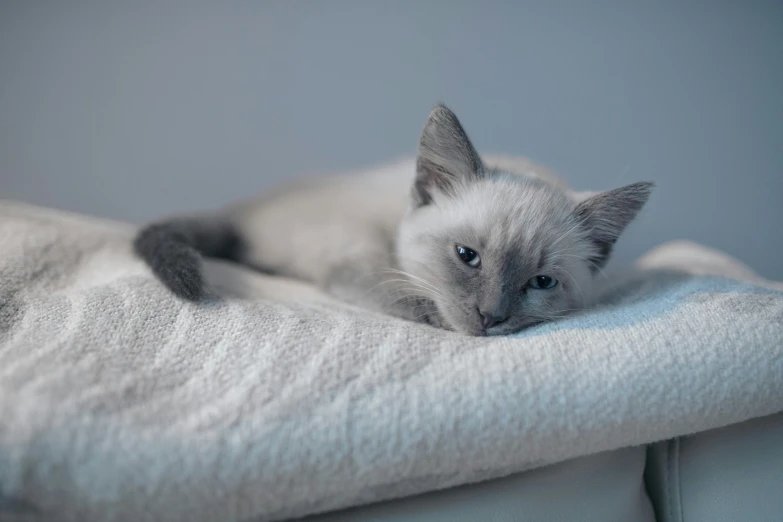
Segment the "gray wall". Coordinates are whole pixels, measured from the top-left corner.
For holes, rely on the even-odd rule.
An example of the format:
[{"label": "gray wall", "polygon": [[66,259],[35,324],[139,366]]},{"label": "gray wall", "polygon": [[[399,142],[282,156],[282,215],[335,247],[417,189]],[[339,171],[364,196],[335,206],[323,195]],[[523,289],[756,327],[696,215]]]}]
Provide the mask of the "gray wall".
[{"label": "gray wall", "polygon": [[767,276],[783,279],[783,2],[465,2],[451,1],[214,2],[209,6],[135,2],[19,1],[0,2],[0,196],[139,223],[175,211],[216,207],[301,175],[377,163],[413,152],[424,117],[433,103],[443,99],[457,111],[478,147],[485,150],[526,154],[553,167],[579,188],[602,189],[637,180],[655,180],[659,186],[646,212],[621,241],[616,262],[626,262],[647,249],[669,239],[688,238],[728,251]]}]

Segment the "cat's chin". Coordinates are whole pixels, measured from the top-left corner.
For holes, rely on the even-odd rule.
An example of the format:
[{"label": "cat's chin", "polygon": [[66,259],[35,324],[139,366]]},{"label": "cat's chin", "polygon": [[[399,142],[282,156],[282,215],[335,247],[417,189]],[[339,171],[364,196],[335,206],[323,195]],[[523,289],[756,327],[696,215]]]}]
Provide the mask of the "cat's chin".
[{"label": "cat's chin", "polygon": [[486,334],[480,328],[478,333],[474,333],[474,331],[467,328],[462,323],[450,321],[440,310],[434,301],[430,301],[430,310],[426,317],[426,323],[434,327],[446,330],[465,335],[474,336],[482,336]]},{"label": "cat's chin", "polygon": [[[464,335],[475,337],[482,337],[504,335],[504,333],[498,332],[496,333],[494,328],[490,328],[489,331],[484,329],[480,324],[468,324],[466,321],[452,320],[445,314],[439,310],[436,305],[435,309],[437,312],[432,315],[437,316],[437,327],[455,332]],[[432,321],[431,324],[435,325]]]},{"label": "cat's chin", "polygon": [[471,327],[464,325],[458,328],[450,327],[446,328],[462,334],[475,337],[496,337],[516,334],[533,327],[544,323],[551,322],[543,319],[530,319],[523,322],[512,327],[506,326],[496,327],[492,327],[486,330],[479,326]]},{"label": "cat's chin", "polygon": [[476,337],[486,337],[494,334],[488,332],[478,325],[472,326],[463,323],[455,322],[453,323],[441,317],[439,327],[445,329],[461,334]]},{"label": "cat's chin", "polygon": [[490,329],[491,330],[485,330],[482,328],[475,328],[473,329],[453,329],[456,331],[465,335],[476,337],[494,337],[499,336],[508,335],[518,330],[503,331]]}]

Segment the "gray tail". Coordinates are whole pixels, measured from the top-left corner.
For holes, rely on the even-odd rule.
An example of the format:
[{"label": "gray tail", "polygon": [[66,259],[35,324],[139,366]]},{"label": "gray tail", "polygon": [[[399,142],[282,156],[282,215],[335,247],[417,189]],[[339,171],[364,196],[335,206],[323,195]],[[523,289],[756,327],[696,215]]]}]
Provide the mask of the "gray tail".
[{"label": "gray tail", "polygon": [[143,258],[163,284],[176,295],[187,300],[195,301],[204,298],[206,291],[202,269],[202,256],[240,261],[243,242],[236,227],[228,222],[214,217],[172,218],[171,219],[151,224],[140,230],[134,241],[134,249],[139,256]]}]

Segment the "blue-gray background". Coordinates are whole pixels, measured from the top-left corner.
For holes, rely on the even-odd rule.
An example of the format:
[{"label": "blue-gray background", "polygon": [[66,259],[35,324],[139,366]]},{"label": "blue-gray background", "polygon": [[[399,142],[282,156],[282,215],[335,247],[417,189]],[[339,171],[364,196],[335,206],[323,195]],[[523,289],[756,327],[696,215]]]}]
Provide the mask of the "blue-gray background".
[{"label": "blue-gray background", "polygon": [[0,1],[0,196],[139,223],[171,212],[218,207],[293,178],[378,163],[412,153],[424,118],[435,101],[444,100],[456,110],[480,150],[525,154],[554,168],[579,189],[603,189],[638,180],[654,180],[659,185],[645,212],[620,242],[616,262],[625,262],[665,240],[685,237],[725,250],[768,277],[783,277],[783,2],[627,2],[573,1],[531,2],[387,1],[214,2],[210,5],[140,2]]}]

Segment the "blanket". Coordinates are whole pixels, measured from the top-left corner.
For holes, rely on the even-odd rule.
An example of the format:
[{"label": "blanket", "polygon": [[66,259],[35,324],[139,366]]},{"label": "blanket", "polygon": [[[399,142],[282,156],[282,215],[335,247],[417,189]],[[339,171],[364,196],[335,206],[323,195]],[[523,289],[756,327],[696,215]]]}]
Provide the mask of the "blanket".
[{"label": "blanket", "polygon": [[306,284],[265,276],[227,263],[207,262],[207,276],[220,297],[198,304],[177,300],[161,286],[131,250],[132,226],[11,202],[0,202],[0,519],[87,521],[156,521],[278,520],[478,481],[589,454],[683,435],[783,411],[783,285],[763,279],[727,255],[688,242],[669,243],[647,254],[625,275],[607,276],[607,292],[597,307],[569,318],[501,338],[472,338],[343,305]]}]

